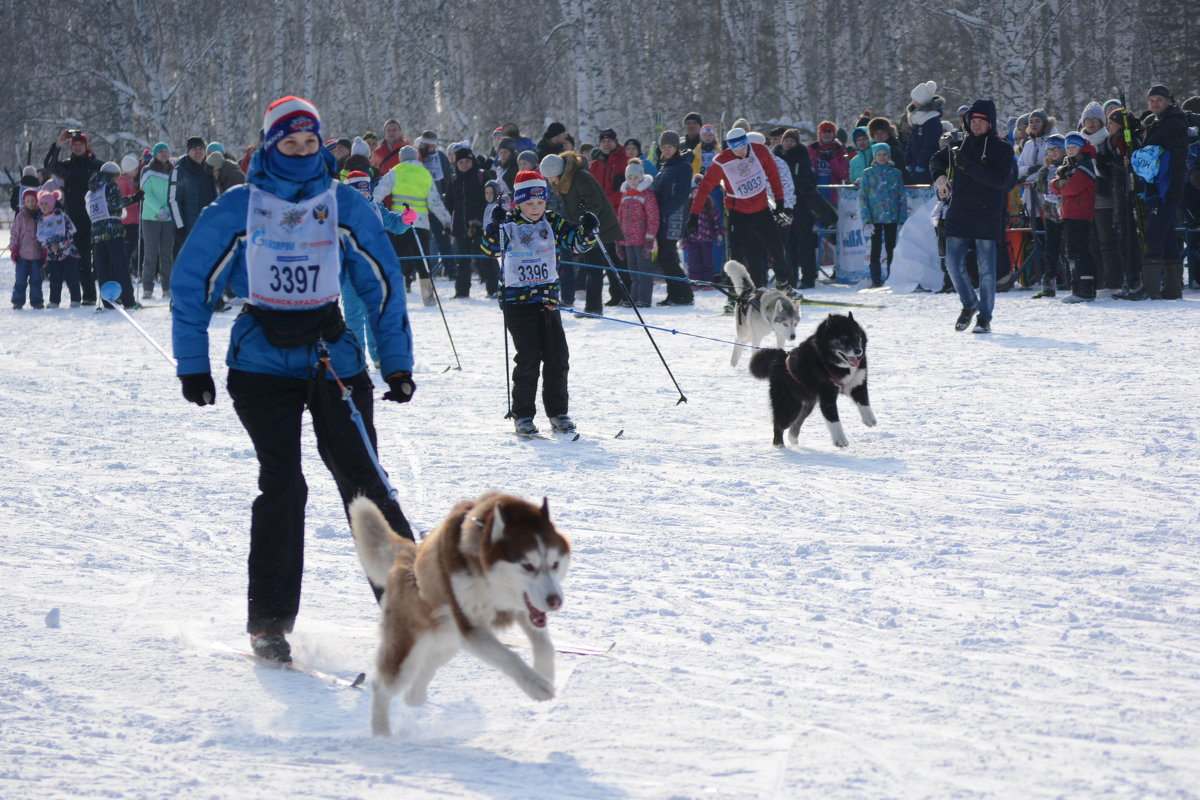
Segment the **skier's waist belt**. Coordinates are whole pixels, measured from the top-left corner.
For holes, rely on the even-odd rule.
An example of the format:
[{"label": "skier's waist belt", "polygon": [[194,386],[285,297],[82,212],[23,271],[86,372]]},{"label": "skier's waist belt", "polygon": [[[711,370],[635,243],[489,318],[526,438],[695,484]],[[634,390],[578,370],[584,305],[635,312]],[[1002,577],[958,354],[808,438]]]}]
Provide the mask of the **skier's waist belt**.
[{"label": "skier's waist belt", "polygon": [[316,309],[297,311],[288,311],[266,308],[247,303],[243,307],[242,313],[248,313],[258,321],[268,342],[273,346],[281,348],[291,348],[311,345],[320,340],[332,343],[340,339],[346,328],[338,303],[334,302]]},{"label": "skier's waist belt", "polygon": [[535,302],[539,300],[549,300],[557,302],[559,295],[559,286],[557,282],[518,287],[509,287],[505,289],[504,301],[521,303],[530,302]]}]

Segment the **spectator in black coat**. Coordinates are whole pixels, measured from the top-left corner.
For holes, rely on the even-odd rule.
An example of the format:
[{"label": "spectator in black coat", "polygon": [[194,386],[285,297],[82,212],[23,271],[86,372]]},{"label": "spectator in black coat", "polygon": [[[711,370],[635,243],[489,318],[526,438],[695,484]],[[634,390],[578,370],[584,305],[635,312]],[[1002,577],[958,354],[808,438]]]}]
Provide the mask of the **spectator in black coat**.
[{"label": "spectator in black coat", "polygon": [[[76,228],[75,244],[79,252],[79,268],[83,305],[95,305],[97,293],[92,261],[91,232],[91,222],[86,210],[86,196],[92,176],[99,172],[103,162],[94,156],[89,147],[87,136],[81,131],[63,131],[51,146],[44,160],[44,166],[63,180],[63,200],[67,214]],[[63,158],[61,149],[70,142],[70,155]]]},{"label": "spectator in black coat", "polygon": [[1148,91],[1148,105],[1153,117],[1147,117],[1143,147],[1156,146],[1161,148],[1169,160],[1165,165],[1167,171],[1165,187],[1161,176],[1155,183],[1162,187],[1156,192],[1149,186],[1145,203],[1146,221],[1144,236],[1146,254],[1143,263],[1143,286],[1147,295],[1154,299],[1180,299],[1182,294],[1182,260],[1175,230],[1177,212],[1182,201],[1186,174],[1188,139],[1186,118],[1166,86],[1156,85]]},{"label": "spectator in black coat", "polygon": [[798,289],[810,289],[814,287],[817,277],[815,222],[809,203],[816,190],[817,180],[808,149],[801,145],[801,135],[798,129],[792,128],[784,131],[780,146],[780,156],[787,166],[792,178],[796,199],[793,209],[793,221],[787,233],[787,245],[790,257],[797,266],[799,277]]},{"label": "spectator in black coat", "polygon": [[454,251],[460,258],[456,259],[455,272],[456,287],[455,298],[469,298],[472,268],[476,268],[482,280],[486,282],[488,294],[493,294],[498,290],[497,275],[486,267],[492,263],[490,259],[466,258],[460,256],[477,256],[482,254],[481,243],[484,223],[483,214],[487,204],[482,188],[493,175],[480,169],[470,148],[463,147],[455,151],[455,171],[451,178],[446,198],[451,217],[451,229]]},{"label": "spectator in black coat", "polygon": [[[968,327],[972,315],[977,313],[974,333],[989,333],[996,290],[996,265],[998,244],[1003,237],[1003,219],[1006,208],[1006,193],[1016,184],[1016,163],[1013,147],[996,133],[996,110],[992,100],[975,100],[967,112],[968,134],[962,144],[940,150],[931,160],[930,169],[940,199],[949,203],[945,218],[947,270],[962,302],[962,310],[956,323],[956,330],[962,331]],[[975,245],[979,277],[979,292],[977,296],[966,271],[966,253],[973,239]]]},{"label": "spectator in black coat", "polygon": [[206,148],[204,140],[199,137],[192,137],[187,140],[185,156],[179,160],[172,174],[169,192],[169,201],[176,228],[174,248],[177,254],[199,217],[202,210],[217,198],[218,190],[213,172],[205,162]]}]

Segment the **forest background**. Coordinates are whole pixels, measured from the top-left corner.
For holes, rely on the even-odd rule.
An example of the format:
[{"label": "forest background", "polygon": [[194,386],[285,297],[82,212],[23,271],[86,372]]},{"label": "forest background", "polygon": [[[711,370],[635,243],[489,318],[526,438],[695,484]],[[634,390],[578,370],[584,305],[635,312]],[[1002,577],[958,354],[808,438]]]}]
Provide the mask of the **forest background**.
[{"label": "forest background", "polygon": [[657,120],[678,130],[684,113],[695,110],[723,129],[741,116],[756,124],[785,123],[810,131],[826,117],[848,128],[864,109],[898,119],[916,83],[935,80],[952,119],[954,108],[977,97],[994,98],[1002,118],[1041,107],[1073,126],[1086,103],[1128,92],[1132,108],[1143,109],[1148,85],[1166,82],[1180,100],[1200,90],[1195,0],[1009,0],[951,0],[938,6],[911,0],[714,0],[690,4],[625,0],[533,0],[519,5],[448,0],[389,3],[343,0],[314,3],[154,0],[43,0],[37,3],[0,0],[0,37],[8,54],[0,64],[0,167],[39,163],[56,135],[67,126],[87,130],[97,156],[110,159],[165,139],[176,153],[191,134],[223,142],[232,152],[256,141],[265,105],[282,94],[297,93],[318,105],[326,136],[381,132],[384,119],[396,116],[410,139],[428,127],[445,143],[465,139],[486,150],[491,129],[511,120],[536,141],[549,120],[562,121],[578,141],[595,141],[601,128],[614,127],[621,137],[651,138]]}]

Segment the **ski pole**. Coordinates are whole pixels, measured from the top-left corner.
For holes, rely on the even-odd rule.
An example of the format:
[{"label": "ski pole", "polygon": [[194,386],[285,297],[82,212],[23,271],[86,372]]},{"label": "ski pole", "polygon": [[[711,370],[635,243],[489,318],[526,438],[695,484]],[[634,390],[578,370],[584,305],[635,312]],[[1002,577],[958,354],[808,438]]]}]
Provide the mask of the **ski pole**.
[{"label": "ski pole", "polygon": [[[618,276],[617,281],[622,291],[646,333],[679,394],[679,399],[676,404],[686,403],[687,399],[679,385],[653,337],[638,308],[623,281]],[[605,247],[597,236],[596,245],[600,250],[609,268],[615,272],[615,267]]]},{"label": "ski pole", "polygon": [[99,288],[102,299],[109,302],[173,367],[178,365],[176,360],[138,323],[133,318],[123,306],[120,301],[122,290],[120,284],[115,281],[107,281]]},{"label": "ski pole", "polygon": [[506,382],[506,397],[507,411],[504,419],[510,419],[514,418],[512,410],[511,385],[511,378],[509,372],[509,333],[507,325],[507,310],[506,287],[504,280],[503,254],[507,249],[508,238],[504,228],[500,226],[498,232],[500,234],[502,243],[499,274],[500,293],[504,331],[505,360],[504,367]]},{"label": "ski pole", "polygon": [[397,489],[391,484],[385,471],[380,463],[375,449],[372,445],[362,416],[352,398],[352,389],[344,385],[340,378],[334,370],[330,361],[328,351],[322,343],[320,361],[333,377],[341,393],[341,397],[348,405],[351,418],[360,435],[370,459],[390,499],[398,503],[399,494]]},{"label": "ski pole", "polygon": [[417,244],[417,247],[426,270],[430,275],[429,281],[432,292],[439,309],[456,361],[456,370],[461,371],[461,364],[444,312],[440,299],[437,292],[435,283],[419,237],[417,228],[414,225],[411,230]]}]

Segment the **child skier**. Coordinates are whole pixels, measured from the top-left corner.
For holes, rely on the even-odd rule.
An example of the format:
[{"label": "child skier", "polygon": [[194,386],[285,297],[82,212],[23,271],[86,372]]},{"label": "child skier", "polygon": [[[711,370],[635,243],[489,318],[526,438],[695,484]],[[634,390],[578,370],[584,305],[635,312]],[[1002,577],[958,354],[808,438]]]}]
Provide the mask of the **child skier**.
[{"label": "child skier", "polygon": [[12,226],[9,246],[11,257],[15,265],[15,280],[11,299],[14,311],[22,309],[25,303],[27,285],[29,300],[32,308],[41,310],[44,306],[42,290],[43,277],[42,273],[43,253],[37,237],[38,222],[40,214],[38,210],[38,191],[36,187],[25,187],[21,192],[21,205]]},{"label": "child skier", "polygon": [[890,161],[890,145],[886,142],[877,142],[871,145],[872,165],[863,172],[860,187],[860,206],[862,223],[872,227],[871,238],[870,274],[872,289],[883,286],[880,256],[885,240],[890,273],[891,262],[896,243],[898,226],[903,224],[907,217],[907,199],[905,194],[903,172]]},{"label": "child skier", "polygon": [[568,379],[569,353],[557,305],[559,294],[558,248],[583,253],[595,245],[599,219],[589,211],[584,213],[579,227],[570,223],[556,213],[546,210],[547,183],[538,172],[524,171],[517,174],[513,191],[516,207],[510,216],[498,205],[481,241],[484,253],[501,258],[501,302],[507,331],[512,335],[515,350],[512,377],[512,411],[517,435],[527,438],[539,433],[533,421],[540,363],[543,382],[543,408],[554,432],[573,433],[576,427],[569,415]]},{"label": "child skier", "polygon": [[[131,279],[126,258],[124,226],[121,219],[123,209],[142,200],[144,193],[140,188],[133,196],[123,197],[116,181],[121,169],[116,163],[110,161],[103,164],[99,171],[91,177],[85,201],[87,211],[91,224],[91,237],[94,268],[97,282],[101,285],[115,280],[121,287],[120,301],[124,307],[130,309],[139,307],[134,299]],[[97,310],[114,307],[107,301],[97,305]]]},{"label": "child skier", "polygon": [[639,307],[649,307],[652,299],[654,278],[652,274],[654,266],[651,256],[659,225],[659,209],[653,189],[653,179],[644,173],[641,158],[632,158],[625,168],[625,181],[621,187],[621,197],[617,211],[622,231],[626,238],[617,244],[618,255],[625,258],[631,275],[633,301]]},{"label": "child skier", "polygon": [[[368,316],[366,308],[353,287],[348,272],[344,272],[341,280],[342,301],[345,314],[346,326],[362,341],[366,342],[369,355],[376,369],[380,369],[380,363],[377,340],[374,332],[368,324]],[[410,207],[401,214],[387,209],[382,204],[371,200],[371,177],[366,171],[354,170],[345,175],[343,182],[360,192],[375,211],[387,232],[399,236],[408,232],[416,218],[416,211]]]},{"label": "child skier", "polygon": [[62,286],[66,282],[72,308],[80,306],[81,290],[78,263],[79,254],[74,242],[76,231],[74,224],[62,209],[60,192],[44,192],[38,193],[38,204],[41,211],[41,217],[38,223],[37,236],[45,254],[45,267],[50,279],[50,308],[60,307]]}]

